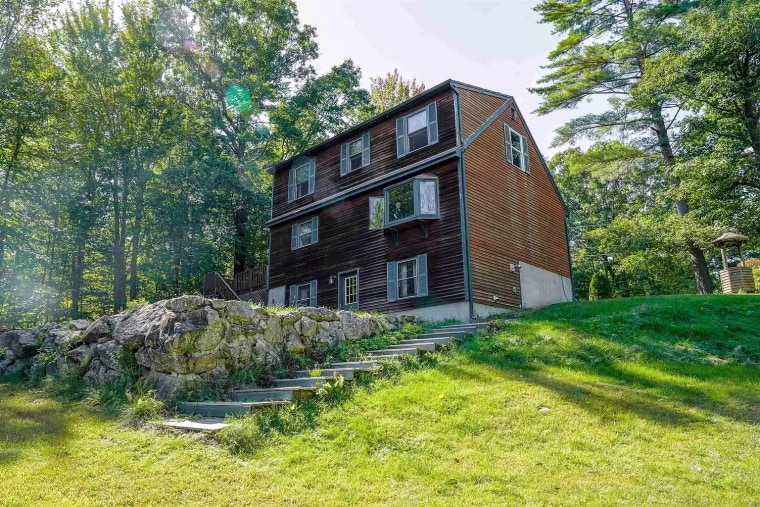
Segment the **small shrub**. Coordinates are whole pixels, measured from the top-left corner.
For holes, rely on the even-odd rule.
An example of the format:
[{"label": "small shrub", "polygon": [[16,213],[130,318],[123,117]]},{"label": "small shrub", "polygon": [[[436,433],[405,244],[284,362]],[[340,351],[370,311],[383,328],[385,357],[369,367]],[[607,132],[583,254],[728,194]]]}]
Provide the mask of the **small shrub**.
[{"label": "small shrub", "polygon": [[255,416],[249,416],[241,418],[227,418],[228,426],[219,431],[216,435],[217,440],[234,454],[248,454],[252,453],[259,448],[265,439]]},{"label": "small shrub", "polygon": [[137,426],[143,423],[159,419],[164,406],[163,402],[154,398],[152,390],[148,389],[141,380],[136,386],[136,393],[129,392],[125,393],[129,403],[123,410],[123,420],[125,424],[132,426]]},{"label": "small shrub", "polygon": [[343,376],[336,372],[332,378],[325,381],[325,383],[317,390],[317,395],[325,399],[336,400],[344,398],[349,387],[345,384],[345,380]]},{"label": "small shrub", "polygon": [[56,398],[65,401],[81,401],[92,390],[83,382],[84,369],[71,367],[66,370],[58,377],[47,377],[44,379],[46,388],[51,395]]},{"label": "small shrub", "polygon": [[104,412],[111,414],[116,414],[122,411],[126,405],[130,402],[129,395],[129,391],[133,384],[126,377],[119,380],[111,382],[101,387],[97,393],[97,403]]},{"label": "small shrub", "polygon": [[614,290],[612,281],[608,274],[602,271],[597,271],[592,277],[589,288],[589,294],[588,296],[589,300],[595,300],[612,298],[614,294]]}]

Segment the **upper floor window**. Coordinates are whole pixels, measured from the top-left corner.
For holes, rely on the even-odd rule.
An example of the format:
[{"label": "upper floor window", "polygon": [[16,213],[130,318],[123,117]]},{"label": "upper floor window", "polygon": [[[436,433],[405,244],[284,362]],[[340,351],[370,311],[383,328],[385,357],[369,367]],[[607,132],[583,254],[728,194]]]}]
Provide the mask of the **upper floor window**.
[{"label": "upper floor window", "polygon": [[294,284],[290,286],[289,301],[289,306],[294,307],[308,306],[313,307],[317,306],[317,280],[313,280],[302,284]]},{"label": "upper floor window", "polygon": [[291,250],[293,250],[313,244],[318,243],[318,237],[319,217],[315,216],[308,220],[303,222],[293,224],[291,231]]},{"label": "upper floor window", "polygon": [[397,261],[387,262],[387,299],[391,302],[406,298],[428,296],[427,267],[427,253],[413,258]]},{"label": "upper floor window", "polygon": [[398,224],[415,219],[430,219],[439,218],[438,193],[438,178],[431,175],[423,175],[385,189],[385,226]]},{"label": "upper floor window", "polygon": [[314,193],[315,173],[315,159],[301,160],[294,163],[291,168],[289,173],[288,192],[288,202],[291,202],[304,196]]},{"label": "upper floor window", "polygon": [[436,103],[434,102],[422,109],[414,112],[411,114],[397,119],[396,124],[397,157],[402,157],[408,153],[429,145],[438,142],[438,132],[437,109]]},{"label": "upper floor window", "polygon": [[528,143],[526,137],[525,137],[513,130],[506,124],[504,124],[504,130],[507,162],[508,162],[522,169],[524,172],[529,173],[529,160]]},{"label": "upper floor window", "polygon": [[370,133],[365,133],[359,138],[344,144],[341,147],[341,153],[340,172],[341,176],[353,171],[369,165],[370,161]]}]

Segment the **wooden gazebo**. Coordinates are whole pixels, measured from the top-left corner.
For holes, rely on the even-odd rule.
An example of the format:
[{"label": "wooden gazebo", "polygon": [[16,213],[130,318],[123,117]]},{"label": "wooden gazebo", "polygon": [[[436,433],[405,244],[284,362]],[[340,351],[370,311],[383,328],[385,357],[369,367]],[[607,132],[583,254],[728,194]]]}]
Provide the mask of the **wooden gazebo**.
[{"label": "wooden gazebo", "polygon": [[[749,238],[743,235],[731,232],[727,232],[711,243],[718,248],[720,248],[722,259],[724,269],[720,271],[720,276],[723,293],[735,293],[739,292],[752,293],[756,292],[752,271],[752,267],[745,267],[744,262],[742,248],[743,244],[747,242]],[[733,267],[729,267],[726,253],[726,248],[737,247],[739,255],[739,264]]]}]

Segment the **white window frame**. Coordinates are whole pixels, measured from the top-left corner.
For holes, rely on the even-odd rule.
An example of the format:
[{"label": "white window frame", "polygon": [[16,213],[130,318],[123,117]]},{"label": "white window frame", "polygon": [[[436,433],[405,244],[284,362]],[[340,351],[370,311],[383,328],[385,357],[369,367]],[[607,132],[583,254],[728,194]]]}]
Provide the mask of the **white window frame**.
[{"label": "white window frame", "polygon": [[[314,193],[316,168],[315,167],[315,159],[307,159],[293,163],[289,171],[288,182],[288,201],[289,203]],[[299,185],[297,181],[297,176],[298,170],[303,168],[306,167],[309,175],[306,193],[300,194],[298,192]]]},{"label": "white window frame", "polygon": [[[291,251],[309,246],[318,243],[319,220],[319,216],[315,216],[307,220],[305,220],[292,224],[291,229]],[[307,224],[311,227],[310,241],[307,243],[303,243],[302,232],[301,233],[302,226]]]},{"label": "white window frame", "polygon": [[[527,174],[530,174],[529,163],[529,144],[527,138],[504,123],[505,154],[507,162],[512,165],[515,165]],[[516,165],[513,160],[513,156],[515,149],[512,143],[512,134],[516,135],[520,141],[521,150],[518,150],[520,164]]]},{"label": "white window frame", "polygon": [[[317,280],[312,280],[308,282],[300,283],[290,285],[289,302],[289,306],[293,307],[310,306],[317,307]],[[308,287],[308,303],[304,305],[299,304],[306,300],[298,299],[298,294],[301,288]]]},{"label": "white window frame", "polygon": [[[440,197],[438,179],[435,175],[421,175],[414,178],[389,186],[384,189],[384,222],[386,228],[405,223],[410,221],[417,220],[440,219]],[[412,183],[413,191],[414,213],[410,216],[394,220],[390,220],[390,210],[389,193],[394,189]],[[420,191],[422,182],[433,182],[435,195],[435,213],[421,213],[421,206]]]},{"label": "white window frame", "polygon": [[[400,158],[408,154],[439,142],[438,129],[438,118],[437,103],[434,101],[425,106],[397,119],[396,126],[397,158]],[[409,147],[408,119],[421,112],[425,112],[425,121],[427,136],[427,143],[412,150]]]},{"label": "white window frame", "polygon": [[[389,302],[399,301],[413,298],[426,297],[429,295],[428,281],[428,258],[427,254],[422,254],[417,256],[396,261],[390,261],[386,263],[387,277],[387,298]],[[410,261],[414,261],[415,280],[415,294],[402,297],[400,295],[399,265]],[[408,280],[408,277],[403,280]]]},{"label": "white window frame", "polygon": [[[351,140],[341,145],[340,162],[340,175],[344,176],[349,173],[354,172],[370,164],[370,155],[371,141],[369,132],[366,132],[359,137]],[[351,168],[351,163],[350,146],[357,142],[361,142],[361,163],[359,167],[355,168]]]}]

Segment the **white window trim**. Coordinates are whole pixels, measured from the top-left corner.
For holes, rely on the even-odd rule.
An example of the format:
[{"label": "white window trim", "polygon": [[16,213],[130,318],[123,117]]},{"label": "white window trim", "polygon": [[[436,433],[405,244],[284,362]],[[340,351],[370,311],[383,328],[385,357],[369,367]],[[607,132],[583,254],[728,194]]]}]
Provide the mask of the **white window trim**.
[{"label": "white window trim", "polygon": [[[307,282],[292,284],[290,286],[290,290],[288,304],[294,307],[300,307],[298,297],[298,293],[300,289],[305,286],[309,288],[309,300],[307,306],[311,306],[311,300],[315,301],[313,306],[318,306],[317,295],[317,280],[312,280]],[[315,291],[312,295],[312,288]]]},{"label": "white window trim", "polygon": [[[437,105],[437,101],[433,101],[420,108],[405,115],[397,118],[396,126],[397,159],[414,152],[435,144],[439,143],[439,117]],[[413,150],[409,149],[408,119],[412,116],[424,111],[425,113],[425,129],[427,136],[427,143]],[[403,154],[399,154],[399,140],[403,138],[404,146]],[[403,124],[404,133],[402,137],[399,134],[399,121]],[[435,128],[434,135],[431,134],[431,125],[435,123]],[[435,119],[431,121],[431,111],[434,112]]]},{"label": "white window trim", "polygon": [[[506,122],[504,125],[505,157],[508,163],[517,167],[527,174],[530,174],[529,163],[529,144],[526,136],[524,136],[510,127]],[[519,137],[521,148],[519,151],[521,164],[519,165],[514,164],[511,154],[514,149],[511,142],[511,136],[513,133]]]},{"label": "white window trim", "polygon": [[[387,297],[389,302],[394,302],[414,298],[429,297],[430,293],[429,285],[428,254],[424,253],[413,257],[399,260],[389,261],[386,263],[387,277]],[[400,297],[399,284],[399,264],[411,261],[415,261],[415,295]],[[421,269],[421,263],[424,259],[424,265]],[[393,292],[391,297],[391,286]]]},{"label": "white window trim", "polygon": [[[383,196],[384,202],[384,224],[385,228],[391,227],[411,221],[417,220],[440,219],[440,195],[438,179],[435,175],[421,175],[414,178],[406,180],[384,188],[384,192]],[[389,192],[394,189],[411,183],[413,184],[413,194],[414,212],[411,216],[391,221],[390,218]],[[435,184],[436,210],[436,214],[422,214],[420,210],[419,185],[421,181],[433,181]]]},{"label": "white window trim", "polygon": [[[289,170],[288,177],[288,203],[290,203],[303,198],[314,193],[316,176],[316,161],[313,159],[307,159],[297,164],[294,163]],[[308,191],[300,196],[296,195],[298,186],[296,179],[297,170],[307,166],[309,174],[307,181],[308,183]],[[291,186],[293,188],[293,192],[291,196]]]},{"label": "white window trim", "polygon": [[[291,226],[291,251],[296,250],[317,244],[319,241],[319,216],[317,215],[307,220],[303,220],[295,223]],[[311,228],[310,242],[307,244],[302,244],[301,239],[302,239],[301,226],[307,223]]]},{"label": "white window trim", "polygon": [[[414,257],[395,261],[396,277],[396,300],[399,301],[408,299],[421,297],[419,293],[420,292],[419,281],[419,262],[417,256]],[[399,264],[404,263],[410,261],[414,261],[414,269],[415,291],[415,295],[400,297],[400,289]],[[408,278],[404,280],[408,280]]]},{"label": "white window trim", "polygon": [[[340,177],[358,171],[363,168],[370,165],[371,161],[371,137],[369,132],[365,132],[360,136],[346,142],[341,145],[340,162]],[[358,141],[361,143],[361,153],[362,163],[358,168],[354,169],[351,168],[351,164],[350,145]]]}]

